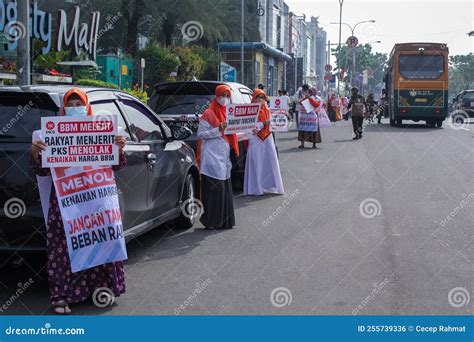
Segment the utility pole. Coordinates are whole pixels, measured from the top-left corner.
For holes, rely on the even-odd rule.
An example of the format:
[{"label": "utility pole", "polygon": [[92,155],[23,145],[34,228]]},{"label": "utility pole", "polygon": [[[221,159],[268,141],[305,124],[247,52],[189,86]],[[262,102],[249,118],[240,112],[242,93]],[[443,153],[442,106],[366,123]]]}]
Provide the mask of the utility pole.
[{"label": "utility pole", "polygon": [[244,84],[245,84],[244,70],[244,14],[245,0],[241,0],[241,83]]},{"label": "utility pole", "polygon": [[[340,7],[339,30],[339,39],[338,46],[339,56],[341,53],[341,34],[342,16],[342,9],[344,1],[345,0],[339,0]],[[339,73],[338,80],[338,88],[337,90],[339,96],[340,94],[340,90],[341,74],[342,76],[340,68],[338,68],[338,75]]]},{"label": "utility pole", "polygon": [[16,31],[18,32],[18,36],[14,37],[17,39],[17,82],[19,86],[26,85],[30,85],[31,69],[30,40],[29,24],[30,10],[30,1],[28,0],[17,1],[18,18],[17,23],[18,28]]}]

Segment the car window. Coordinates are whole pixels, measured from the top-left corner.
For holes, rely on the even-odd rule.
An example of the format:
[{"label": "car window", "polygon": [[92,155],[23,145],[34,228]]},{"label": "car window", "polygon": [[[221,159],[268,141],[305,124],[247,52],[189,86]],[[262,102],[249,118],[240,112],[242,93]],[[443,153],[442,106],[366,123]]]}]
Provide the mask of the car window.
[{"label": "car window", "polygon": [[17,94],[13,95],[0,95],[0,139],[4,140],[27,141],[31,141],[32,133],[35,130],[39,130],[41,123],[41,117],[54,116],[58,113],[55,108],[43,102],[38,98],[34,96],[25,94]]},{"label": "car window", "polygon": [[118,126],[123,129],[123,134],[127,140],[131,140],[130,130],[118,108],[115,102],[111,101],[99,101],[91,103],[91,105],[93,114],[97,116],[100,115],[118,115]]},{"label": "car window", "polygon": [[145,141],[164,140],[163,135],[159,123],[159,121],[146,107],[135,101],[123,99],[121,102],[123,106],[129,121],[130,125],[130,129],[135,132],[135,134],[140,141]]},{"label": "car window", "polygon": [[463,98],[466,100],[474,100],[474,93],[466,93]]}]

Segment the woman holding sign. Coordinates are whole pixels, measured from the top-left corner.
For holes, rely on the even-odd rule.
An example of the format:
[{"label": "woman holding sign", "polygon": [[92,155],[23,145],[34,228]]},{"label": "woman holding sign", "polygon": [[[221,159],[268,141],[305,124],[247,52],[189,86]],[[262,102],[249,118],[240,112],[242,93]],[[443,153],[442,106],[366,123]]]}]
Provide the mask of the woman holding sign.
[{"label": "woman holding sign", "polygon": [[300,121],[298,131],[298,139],[301,143],[300,148],[305,148],[304,143],[309,142],[313,143],[312,149],[317,149],[316,143],[321,143],[321,136],[320,132],[318,116],[317,112],[323,101],[317,96],[314,87],[306,92],[304,96],[300,102],[302,105],[300,108]]},{"label": "woman holding sign", "polygon": [[227,135],[223,134],[226,127],[226,105],[230,103],[231,89],[226,85],[219,85],[215,90],[215,96],[210,105],[205,111],[200,119],[197,135],[198,139],[197,157],[201,178],[201,199],[203,206],[204,212],[201,216],[200,220],[205,227],[209,229],[221,229],[232,228],[235,224],[235,220],[233,202],[233,195],[231,179],[231,173],[232,165],[230,157],[232,150],[237,157],[239,153],[238,140],[236,134]]},{"label": "woman holding sign", "polygon": [[[84,301],[92,297],[104,295],[98,291],[104,290],[107,296],[119,296],[125,292],[124,266],[122,261],[105,264],[77,272],[72,272],[65,231],[65,226],[69,222],[63,222],[54,181],[50,188],[49,205],[47,220],[47,232],[46,236],[47,244],[48,264],[47,266],[51,304],[56,314],[71,314],[70,304]],[[79,117],[93,114],[87,95],[82,89],[72,88],[64,94],[63,102],[62,115]],[[46,149],[46,143],[34,137],[31,154],[31,165],[36,174],[43,177],[51,177],[52,169],[42,167],[41,153]],[[126,161],[123,149],[126,142],[125,138],[121,136],[115,136],[115,142],[119,147],[120,160],[119,165],[113,166],[113,170],[118,170],[126,165]],[[64,169],[56,168],[53,172],[68,172]]]},{"label": "woman holding sign", "polygon": [[257,89],[253,92],[252,103],[261,103],[261,107],[256,128],[250,138],[247,152],[244,181],[244,195],[262,195],[267,193],[274,194],[284,194],[284,190],[275,146],[270,129],[270,112],[266,102],[266,95],[263,90]]}]

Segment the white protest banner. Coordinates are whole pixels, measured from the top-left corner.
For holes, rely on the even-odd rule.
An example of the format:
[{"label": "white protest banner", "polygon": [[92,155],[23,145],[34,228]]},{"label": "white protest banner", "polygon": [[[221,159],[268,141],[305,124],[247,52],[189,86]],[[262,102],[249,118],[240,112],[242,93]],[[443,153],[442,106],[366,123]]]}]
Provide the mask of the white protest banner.
[{"label": "white protest banner", "polygon": [[308,100],[310,99],[305,99],[301,101],[301,103],[304,107],[306,111],[307,112],[309,113],[315,110],[315,107],[311,105],[310,101]]},{"label": "white protest banner", "polygon": [[83,167],[55,168],[51,169],[51,173],[63,222],[72,272],[76,272],[103,264],[127,259],[127,255],[118,198],[118,192],[112,167],[107,166],[103,167]]},{"label": "white protest banner", "polygon": [[61,167],[84,166],[111,165],[119,165],[119,151],[118,147],[115,143],[115,137],[117,134],[118,128],[116,115],[101,115],[96,117],[92,116],[71,117],[71,116],[41,117],[41,134],[47,146],[46,150],[42,152],[42,163],[43,167]]},{"label": "white protest banner", "polygon": [[315,112],[307,113],[301,113],[300,111],[299,116],[299,125],[298,130],[301,131],[314,132],[318,131],[318,117]]},{"label": "white protest banner", "polygon": [[276,113],[278,114],[271,114],[270,118],[271,116],[270,130],[274,132],[287,132],[288,130],[289,124],[288,117],[284,114]]},{"label": "white protest banner", "polygon": [[280,113],[285,114],[288,112],[289,108],[288,97],[284,96],[279,97],[271,96],[270,99],[270,111],[274,113]]},{"label": "white protest banner", "polygon": [[226,118],[227,126],[223,134],[232,134],[251,131],[256,127],[256,124],[261,104],[230,104],[226,106]]},{"label": "white protest banner", "polygon": [[288,101],[288,97],[279,97],[271,96],[270,99],[270,118],[271,123],[270,126],[271,131],[276,132],[287,132],[289,124],[287,115],[289,107]]}]

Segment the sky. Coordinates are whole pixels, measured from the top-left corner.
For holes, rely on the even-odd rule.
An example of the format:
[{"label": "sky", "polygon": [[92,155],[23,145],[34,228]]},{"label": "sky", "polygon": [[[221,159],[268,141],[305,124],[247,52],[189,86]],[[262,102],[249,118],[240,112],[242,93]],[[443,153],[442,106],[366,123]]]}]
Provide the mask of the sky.
[{"label": "sky", "polygon": [[[412,42],[437,42],[447,44],[451,55],[474,53],[474,37],[469,37],[467,33],[474,30],[474,0],[453,1],[441,0],[428,1],[424,0],[380,0],[376,1],[356,0],[343,0],[342,22],[352,25],[364,20],[375,20],[375,23],[366,23],[358,25],[355,31],[355,36],[359,38],[359,43],[367,43],[378,40],[382,42],[372,44],[373,50],[378,52],[389,53],[395,43]],[[339,35],[339,25],[333,25],[329,23],[339,21],[339,0],[285,0],[292,12],[298,15],[306,14],[308,21],[311,16],[319,16],[320,25],[327,31],[330,43],[338,43]],[[342,40],[343,42],[351,35],[349,27],[342,25]]]}]

